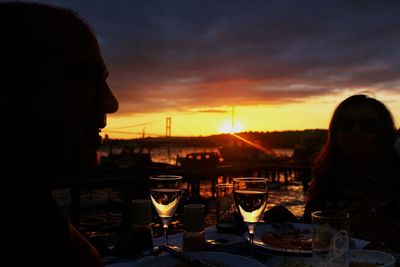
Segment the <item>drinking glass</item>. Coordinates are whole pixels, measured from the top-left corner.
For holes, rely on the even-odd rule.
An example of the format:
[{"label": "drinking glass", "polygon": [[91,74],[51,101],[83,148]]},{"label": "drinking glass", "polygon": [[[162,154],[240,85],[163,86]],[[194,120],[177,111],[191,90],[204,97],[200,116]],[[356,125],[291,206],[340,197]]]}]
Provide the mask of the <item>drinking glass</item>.
[{"label": "drinking glass", "polygon": [[236,206],[248,227],[248,231],[250,243],[253,244],[254,236],[254,225],[262,218],[267,202],[268,195],[268,191],[267,178],[253,177],[244,177],[240,178],[233,178],[234,192],[234,197]]},{"label": "drinking glass", "polygon": [[350,225],[350,215],[345,212],[325,210],[323,211],[316,211],[311,213],[313,234],[312,245],[312,256],[313,266],[340,266],[344,267],[349,266],[348,252],[351,238],[349,229]]},{"label": "drinking glass", "polygon": [[216,225],[218,233],[234,233],[236,230],[236,221],[235,214],[237,211],[234,199],[233,188],[233,184],[224,183],[226,184],[218,184],[215,186],[217,195],[216,202],[216,213],[217,223]]},{"label": "drinking glass", "polygon": [[163,225],[164,234],[165,242],[168,246],[168,230],[171,219],[175,212],[177,208],[181,198],[182,194],[182,176],[172,175],[159,175],[155,176],[150,176],[150,196],[153,204],[160,218]]}]

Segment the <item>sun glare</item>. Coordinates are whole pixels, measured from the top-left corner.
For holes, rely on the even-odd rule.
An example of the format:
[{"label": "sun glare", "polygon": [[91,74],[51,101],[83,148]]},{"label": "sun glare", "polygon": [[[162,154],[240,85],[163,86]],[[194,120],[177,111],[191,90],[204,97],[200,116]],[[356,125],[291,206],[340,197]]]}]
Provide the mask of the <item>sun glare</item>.
[{"label": "sun glare", "polygon": [[240,122],[236,122],[234,126],[233,126],[231,122],[225,121],[227,122],[222,123],[219,129],[220,132],[223,133],[236,133],[244,131],[244,127],[243,126]]}]

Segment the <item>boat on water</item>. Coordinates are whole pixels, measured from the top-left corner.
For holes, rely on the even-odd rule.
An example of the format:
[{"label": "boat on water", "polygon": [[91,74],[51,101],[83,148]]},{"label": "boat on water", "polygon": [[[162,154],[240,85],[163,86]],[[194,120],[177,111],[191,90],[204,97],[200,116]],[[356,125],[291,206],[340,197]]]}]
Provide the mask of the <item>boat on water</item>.
[{"label": "boat on water", "polygon": [[176,162],[177,166],[182,168],[185,169],[214,168],[218,166],[223,162],[223,158],[221,156],[218,152],[192,152],[194,153],[189,153],[184,157],[177,156]]},{"label": "boat on water", "polygon": [[152,160],[150,150],[140,146],[128,145],[123,145],[120,152],[116,153],[110,150],[107,156],[101,156],[100,161],[99,170],[137,170],[160,169],[164,168],[165,169],[174,167],[170,165],[171,164],[155,162]]}]

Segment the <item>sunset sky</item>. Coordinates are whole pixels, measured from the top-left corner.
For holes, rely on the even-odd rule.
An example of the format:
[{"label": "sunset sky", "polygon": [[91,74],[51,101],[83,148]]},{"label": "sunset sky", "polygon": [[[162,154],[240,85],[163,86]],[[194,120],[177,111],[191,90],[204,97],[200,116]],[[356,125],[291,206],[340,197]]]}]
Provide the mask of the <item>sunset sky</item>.
[{"label": "sunset sky", "polygon": [[398,128],[400,124],[400,1],[378,1],[361,0],[357,1],[235,0],[135,0],[117,1],[48,0],[43,2],[71,8],[79,13],[94,29],[98,37],[110,74],[108,82],[120,104],[119,112],[108,116],[108,125],[102,132],[113,138],[136,138],[142,136],[165,136],[166,117],[172,118],[172,136],[203,136],[228,131],[232,124],[232,109],[235,116],[234,124],[237,131],[300,130],[314,128],[327,128],[332,111],[340,101],[354,93],[367,92],[387,104],[394,115]]}]

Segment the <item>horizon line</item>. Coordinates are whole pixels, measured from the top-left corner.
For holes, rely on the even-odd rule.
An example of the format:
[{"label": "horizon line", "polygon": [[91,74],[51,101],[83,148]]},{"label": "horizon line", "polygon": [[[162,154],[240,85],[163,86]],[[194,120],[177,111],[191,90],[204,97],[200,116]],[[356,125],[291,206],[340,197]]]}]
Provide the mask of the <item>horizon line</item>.
[{"label": "horizon line", "polygon": [[[170,136],[160,135],[155,136],[149,135],[144,137],[124,138],[107,138],[110,140],[128,140],[136,139],[157,138],[203,138],[216,136],[221,135],[229,135],[240,134],[259,133],[264,134],[273,133],[280,132],[278,133],[290,132],[294,132],[315,131],[328,131],[328,129],[324,128],[307,128],[309,129],[297,130],[284,130],[264,131],[246,131],[231,133],[219,133],[207,135],[174,135]],[[105,133],[105,136],[110,136],[109,134]],[[106,139],[106,137],[103,138]]]}]

